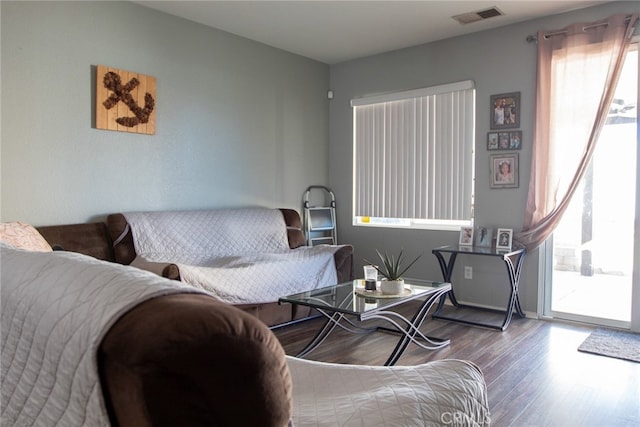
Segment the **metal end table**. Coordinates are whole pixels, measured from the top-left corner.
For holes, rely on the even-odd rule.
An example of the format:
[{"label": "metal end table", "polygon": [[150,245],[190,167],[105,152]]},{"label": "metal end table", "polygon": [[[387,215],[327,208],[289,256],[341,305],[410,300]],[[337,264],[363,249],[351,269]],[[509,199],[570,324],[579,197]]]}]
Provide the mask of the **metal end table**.
[{"label": "metal end table", "polygon": [[[519,317],[526,317],[520,305],[518,290],[521,271],[526,252],[524,247],[515,247],[510,250],[497,250],[493,247],[481,247],[458,245],[451,245],[433,249],[432,253],[437,257],[445,282],[450,282],[458,254],[477,256],[497,257],[503,260],[507,269],[511,290],[503,321],[500,325],[448,316],[442,313],[447,294],[454,307],[497,312],[502,314],[502,311],[491,310],[458,303],[453,288],[446,294],[441,297],[433,317],[440,319],[495,329],[503,331],[509,326],[514,310]],[[445,254],[449,254],[448,260],[445,259]]]}]

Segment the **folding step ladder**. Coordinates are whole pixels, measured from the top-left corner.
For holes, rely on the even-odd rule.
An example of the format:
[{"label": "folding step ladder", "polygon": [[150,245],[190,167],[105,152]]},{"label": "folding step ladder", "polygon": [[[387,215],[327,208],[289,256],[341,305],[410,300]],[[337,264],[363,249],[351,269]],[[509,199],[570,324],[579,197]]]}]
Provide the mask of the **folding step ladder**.
[{"label": "folding step ladder", "polygon": [[[322,186],[309,186],[305,192],[303,197],[304,219],[305,234],[307,245],[312,246],[323,244],[337,244],[336,216],[335,211],[336,206],[335,195],[329,188]],[[310,206],[310,198],[313,190],[318,190],[314,193],[322,192],[322,198],[325,204],[320,206]]]}]

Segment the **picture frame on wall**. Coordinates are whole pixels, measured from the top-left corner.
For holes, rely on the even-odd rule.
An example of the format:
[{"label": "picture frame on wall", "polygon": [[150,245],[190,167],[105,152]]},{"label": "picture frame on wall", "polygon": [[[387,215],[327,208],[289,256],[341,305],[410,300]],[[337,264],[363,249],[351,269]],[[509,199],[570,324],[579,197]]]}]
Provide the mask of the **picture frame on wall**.
[{"label": "picture frame on wall", "polygon": [[488,132],[487,135],[487,150],[498,150],[499,148],[498,132]]},{"label": "picture frame on wall", "polygon": [[459,245],[466,246],[472,246],[473,244],[473,238],[474,234],[473,229],[472,227],[461,227],[460,231],[459,240]]},{"label": "picture frame on wall", "polygon": [[497,132],[487,132],[487,150],[491,151],[498,150],[517,150],[521,149],[522,145],[522,131],[518,130],[519,131]]},{"label": "picture frame on wall", "polygon": [[491,188],[519,188],[519,157],[518,153],[506,153],[504,154],[495,154],[490,156],[491,182]]},{"label": "picture frame on wall", "polygon": [[498,145],[499,143],[498,149],[502,150],[506,150],[509,149],[510,138],[509,133],[510,132],[499,132],[498,135]]},{"label": "picture frame on wall", "polygon": [[502,228],[498,228],[496,235],[496,250],[511,250],[512,245],[513,231],[512,229]]},{"label": "picture frame on wall", "polygon": [[520,92],[513,92],[511,93],[505,93],[490,96],[491,111],[490,118],[490,129],[507,129],[520,127]]},{"label": "picture frame on wall", "polygon": [[480,247],[491,247],[493,236],[493,229],[488,227],[478,226],[476,232],[475,239],[475,246]]},{"label": "picture frame on wall", "polygon": [[521,148],[522,142],[522,131],[510,131],[509,134],[509,149],[514,150],[518,150]]}]

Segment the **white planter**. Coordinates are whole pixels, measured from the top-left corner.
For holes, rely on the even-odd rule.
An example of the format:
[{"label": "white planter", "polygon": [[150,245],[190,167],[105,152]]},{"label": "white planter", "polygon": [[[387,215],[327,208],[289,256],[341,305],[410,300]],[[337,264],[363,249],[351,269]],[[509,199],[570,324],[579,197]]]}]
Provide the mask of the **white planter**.
[{"label": "white planter", "polygon": [[381,292],[386,295],[396,295],[401,294],[404,290],[404,279],[398,280],[382,280],[380,286]]}]

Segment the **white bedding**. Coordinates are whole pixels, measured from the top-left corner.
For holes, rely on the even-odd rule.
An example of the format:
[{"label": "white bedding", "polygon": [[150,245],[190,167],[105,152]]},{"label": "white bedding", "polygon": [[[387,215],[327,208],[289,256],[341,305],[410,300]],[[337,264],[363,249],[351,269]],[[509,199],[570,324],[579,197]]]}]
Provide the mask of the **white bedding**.
[{"label": "white bedding", "polygon": [[108,329],[122,314],[141,302],[160,295],[201,291],[138,269],[100,261],[83,255],[67,252],[26,252],[0,243],[0,254],[2,281],[1,294],[2,313],[1,318],[2,335],[1,366],[1,425],[82,426],[105,426],[109,425],[100,387],[97,363],[97,350]]},{"label": "white bedding", "polygon": [[286,356],[293,383],[293,424],[297,427],[319,427],[356,426],[361,427],[394,426],[486,426],[490,424],[490,416],[484,379],[479,369],[470,362],[450,359],[414,366],[394,366],[390,367],[334,364],[299,359]]},{"label": "white bedding", "polygon": [[143,267],[150,262],[173,263],[178,265],[182,281],[205,290],[222,300],[231,304],[276,302],[282,296],[336,284],[337,278],[334,257],[338,246],[301,247],[293,250],[289,248],[284,218],[279,210],[263,208],[238,208],[190,211],[137,212],[124,214],[131,229],[138,258],[131,264]]},{"label": "white bedding", "polygon": [[[129,309],[150,298],[173,293],[200,292],[195,288],[137,269],[96,260],[90,257],[68,252],[30,252],[14,249],[0,242],[2,326],[1,375],[0,391],[2,404],[0,424],[10,426],[109,426],[99,381],[97,356],[99,346],[108,329]],[[467,361],[445,360],[417,366],[380,367],[330,364],[287,357],[293,383],[293,424],[298,427],[315,426],[394,426],[487,425],[489,421],[486,388],[480,371]]]}]

